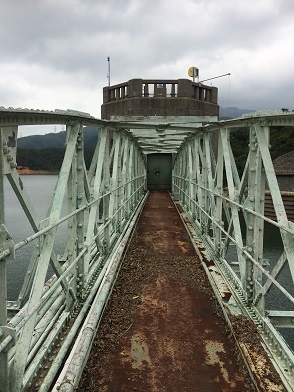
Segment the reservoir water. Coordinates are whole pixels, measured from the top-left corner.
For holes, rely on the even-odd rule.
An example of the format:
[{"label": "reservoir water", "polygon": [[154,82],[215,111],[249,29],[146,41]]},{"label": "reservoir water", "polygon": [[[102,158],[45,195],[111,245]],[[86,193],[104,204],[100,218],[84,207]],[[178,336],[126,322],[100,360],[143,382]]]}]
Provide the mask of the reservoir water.
[{"label": "reservoir water", "polygon": [[[5,204],[5,225],[15,244],[35,233],[22,209],[16,196],[7,179],[5,178],[4,190]],[[57,179],[57,175],[26,175],[21,177],[25,189],[28,194],[38,216],[41,219],[45,218],[50,201],[52,197]],[[15,261],[9,261],[7,264],[8,275],[7,273],[8,300],[16,300],[23,283],[23,279],[27,269],[33,250],[36,245],[36,241],[34,241],[17,251]],[[59,230],[55,247],[55,251],[63,249],[65,237],[61,230]]]},{"label": "reservoir water", "polygon": [[[44,219],[51,201],[58,175],[26,175],[21,177],[25,188],[40,219]],[[5,224],[15,243],[21,241],[34,233],[7,179],[5,179],[4,189],[5,201]],[[23,281],[32,252],[35,246],[35,241],[16,252],[16,261],[9,261],[7,264],[8,274],[7,278],[8,292],[8,300],[16,300]],[[281,255],[283,247],[278,229],[266,223],[265,228],[264,259],[270,263],[269,271]],[[293,310],[293,305],[274,287],[272,287],[267,299],[268,307],[274,309]],[[66,237],[64,223],[57,232],[57,239],[54,249],[56,254],[62,254],[65,247]],[[289,267],[285,266],[279,277],[279,281],[290,293],[293,297],[293,285],[291,281]],[[290,329],[281,329],[280,331],[285,338],[290,347],[294,350],[294,328]],[[234,252],[231,252],[230,259],[234,258]]]}]

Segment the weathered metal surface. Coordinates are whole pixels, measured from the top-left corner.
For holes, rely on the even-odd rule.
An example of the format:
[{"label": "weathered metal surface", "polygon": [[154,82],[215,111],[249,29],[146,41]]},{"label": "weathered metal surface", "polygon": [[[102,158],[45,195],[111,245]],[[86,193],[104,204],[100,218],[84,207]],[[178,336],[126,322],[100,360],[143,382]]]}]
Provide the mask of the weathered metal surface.
[{"label": "weathered metal surface", "polygon": [[141,239],[142,245],[147,247],[151,252],[160,253],[193,255],[196,253],[185,232],[181,221],[175,209],[175,206],[168,193],[153,191],[150,195],[140,221],[140,224],[137,229],[137,232]]},{"label": "weathered metal surface", "polygon": [[[97,336],[79,390],[104,391],[124,391],[128,390],[149,391],[254,391],[255,387],[246,373],[240,355],[203,271],[198,258],[168,193],[152,192],[142,213],[139,224],[124,263],[124,268],[117,282],[117,290],[104,319],[101,331]],[[116,318],[120,318],[121,322],[115,323]],[[133,312],[127,314],[132,306]]]}]

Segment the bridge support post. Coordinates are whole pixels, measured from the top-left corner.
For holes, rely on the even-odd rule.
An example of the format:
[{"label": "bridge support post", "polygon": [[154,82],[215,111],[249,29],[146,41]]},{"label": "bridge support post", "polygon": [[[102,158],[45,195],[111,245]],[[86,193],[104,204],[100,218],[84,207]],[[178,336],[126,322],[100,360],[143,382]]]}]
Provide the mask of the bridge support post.
[{"label": "bridge support post", "polygon": [[127,218],[128,220],[130,216],[132,211],[132,203],[131,199],[132,191],[132,184],[131,180],[132,176],[132,169],[134,162],[134,147],[133,142],[130,146],[129,157],[129,163],[126,175],[127,175],[127,179],[126,177],[127,183],[126,192],[127,201],[127,205],[126,207],[128,216]]},{"label": "bridge support post", "polygon": [[[216,208],[215,217],[218,224],[222,226],[223,201],[222,199],[223,193],[223,173],[224,167],[223,150],[221,137],[219,135],[218,142],[218,161],[216,171],[216,194],[219,196],[216,196]],[[215,232],[215,247],[217,256],[222,256],[221,242],[222,236],[222,232],[220,227],[216,225]]]},{"label": "bridge support post", "polygon": [[[267,145],[268,143],[269,131],[268,127],[261,127],[258,123],[250,126],[249,140],[248,181],[248,193],[245,205],[251,210],[259,214],[264,215],[265,177],[261,159],[259,146],[257,137],[257,133],[263,132]],[[263,261],[263,242],[264,220],[257,217],[254,213],[246,213],[246,249],[249,254],[262,265]],[[244,287],[247,296],[247,300],[249,304],[255,303],[258,307],[261,314],[264,314],[264,298],[262,294],[262,271],[256,266],[246,257],[246,287]]]},{"label": "bridge support post", "polygon": [[205,142],[202,136],[198,145],[198,152],[200,156],[201,173],[199,178],[200,192],[200,198],[199,203],[201,208],[200,219],[201,231],[205,236],[208,232],[208,216],[206,215],[207,211],[208,203],[208,191],[207,193],[208,185],[208,177],[207,162]]},{"label": "bridge support post", "polygon": [[193,146],[192,142],[188,142],[190,143],[187,143],[187,154],[186,152],[188,163],[188,173],[187,173],[189,181],[188,184],[188,190],[187,188],[188,194],[188,208],[190,211],[192,218],[195,219],[195,190],[194,192],[195,186],[195,174],[194,167],[195,169],[194,158],[193,150],[192,146]]},{"label": "bridge support post", "polygon": [[[76,146],[76,153],[73,160],[72,169],[72,183],[71,187],[73,191],[73,206],[72,211],[81,208],[84,203],[84,197],[85,199],[84,190],[84,153],[83,132],[83,128],[81,124],[76,124],[78,135]],[[74,231],[73,235],[76,242],[75,247],[77,256],[81,252],[83,248],[84,238],[84,211],[80,211],[76,216],[74,224]],[[77,293],[80,298],[84,298],[86,293],[84,291],[87,284],[88,276],[84,272],[84,256],[81,256],[77,266],[77,279],[76,279],[78,288]]]},{"label": "bridge support post", "polygon": [[109,192],[112,191],[110,181],[110,161],[109,146],[110,142],[108,132],[107,133],[107,137],[103,168],[103,186],[101,183],[101,194],[105,196],[103,196],[103,213],[104,235],[104,242],[103,246],[105,254],[109,253],[110,244],[111,226],[109,219],[110,219],[109,208],[110,201],[110,197]]},{"label": "bridge support post", "polygon": [[120,133],[114,130],[113,135],[113,167],[112,171],[111,184],[112,190],[109,201],[109,215],[113,217],[112,222],[113,230],[117,232],[118,224],[118,217],[116,213],[114,216],[114,211],[117,211],[118,205],[118,195],[119,191],[118,189],[119,179],[120,161],[121,137]]},{"label": "bridge support post", "polygon": [[229,197],[234,203],[231,203],[231,217],[228,226],[229,226],[228,231],[233,230],[235,238],[241,279],[243,288],[246,286],[246,263],[245,259],[243,255],[243,241],[240,223],[238,207],[235,203],[239,201],[239,193],[236,186],[236,179],[234,175],[233,165],[233,161],[231,151],[229,139],[229,134],[230,132],[228,128],[221,128],[220,130],[222,142],[223,156],[224,161],[225,165],[226,178],[227,182]]},{"label": "bridge support post", "polygon": [[[76,217],[71,217],[68,221],[67,243],[66,252],[63,257],[64,260],[68,259],[70,264],[77,256],[78,251],[77,236],[77,221]],[[76,208],[77,194],[77,166],[76,157],[74,156],[69,177],[67,185],[67,204],[68,214]],[[77,293],[77,279],[78,273],[76,269],[72,273],[69,284],[70,284],[75,293]],[[71,131],[72,125],[68,124],[67,123],[66,130],[67,140]],[[66,305],[69,306],[69,303]]]},{"label": "bridge support post", "polygon": [[[0,348],[3,343],[6,337],[4,334],[4,328],[6,328],[7,322],[7,293],[6,270],[6,258],[0,260]],[[5,346],[0,350],[0,390],[4,392],[9,391],[9,378],[8,357],[8,353]],[[2,130],[0,127],[0,149],[1,147],[0,155],[1,159],[0,164],[0,223],[3,228],[5,221],[4,216],[4,188],[3,184],[4,180],[3,171],[3,143]],[[3,242],[4,238],[1,238],[1,250],[6,249],[6,247]]]},{"label": "bridge support post", "polygon": [[211,133],[204,133],[203,140],[205,152],[206,168],[206,186],[207,190],[206,201],[207,204],[206,211],[208,215],[210,210],[210,219],[207,218],[208,225],[207,230],[211,230],[215,241],[216,228],[220,221],[219,216],[216,215],[216,207],[215,198],[214,191],[215,193],[214,184],[214,179],[213,177],[215,173],[215,168],[212,161],[213,151],[211,147]]},{"label": "bridge support post", "polygon": [[86,236],[85,245],[88,249],[84,260],[84,267],[83,274],[88,275],[91,252],[90,246],[92,242],[93,233],[96,226],[96,220],[97,212],[100,217],[100,210],[99,208],[101,201],[102,189],[103,171],[104,161],[106,150],[108,153],[107,145],[108,137],[108,133],[107,128],[100,128],[99,134],[98,147],[95,161],[96,171],[94,167],[92,172],[95,172],[94,183],[92,190],[91,201],[93,203],[90,208],[88,224]]},{"label": "bridge support post", "polygon": [[[27,312],[32,314],[25,324],[21,331],[20,336],[16,344],[16,350],[11,371],[11,389],[15,392],[21,391],[25,369],[37,316],[37,312],[34,310],[41,298],[50,260],[52,255],[55,235],[57,230],[57,226],[53,226],[47,233],[43,241],[40,241],[40,247],[38,257],[36,270],[27,307]],[[46,222],[48,226],[53,225],[59,220],[73,158],[76,150],[77,134],[76,128],[72,128],[69,137],[63,163],[61,168],[52,202]]]}]

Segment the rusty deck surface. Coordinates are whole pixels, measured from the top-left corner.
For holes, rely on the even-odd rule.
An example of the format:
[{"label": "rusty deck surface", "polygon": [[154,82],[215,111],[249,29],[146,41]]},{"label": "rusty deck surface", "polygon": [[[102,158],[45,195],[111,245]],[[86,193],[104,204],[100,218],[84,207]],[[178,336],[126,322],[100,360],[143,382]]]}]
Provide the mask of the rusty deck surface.
[{"label": "rusty deck surface", "polygon": [[80,384],[80,391],[170,391],[252,391],[256,390],[245,370],[244,364],[231,336],[216,300],[197,256],[169,194],[162,192],[151,192],[144,208],[103,319]]}]

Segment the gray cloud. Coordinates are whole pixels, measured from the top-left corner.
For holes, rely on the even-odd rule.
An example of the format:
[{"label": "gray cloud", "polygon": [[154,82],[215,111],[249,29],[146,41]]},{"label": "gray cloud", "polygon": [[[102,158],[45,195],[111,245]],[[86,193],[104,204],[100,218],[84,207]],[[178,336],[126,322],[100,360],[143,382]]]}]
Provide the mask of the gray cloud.
[{"label": "gray cloud", "polygon": [[187,69],[192,65],[197,66],[203,79],[230,72],[232,77],[212,81],[219,89],[220,104],[256,109],[273,109],[283,107],[293,108],[292,84],[294,79],[292,41],[294,22],[294,3],[290,0],[197,0],[73,0],[45,0],[41,2],[36,0],[4,0],[1,5],[0,26],[1,71],[0,88],[0,105],[5,106],[45,108],[75,108],[99,116],[102,99],[102,87],[107,84],[107,56],[111,56],[111,83],[119,83],[135,77],[150,78],[178,78],[187,77]]}]

